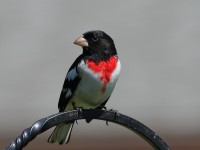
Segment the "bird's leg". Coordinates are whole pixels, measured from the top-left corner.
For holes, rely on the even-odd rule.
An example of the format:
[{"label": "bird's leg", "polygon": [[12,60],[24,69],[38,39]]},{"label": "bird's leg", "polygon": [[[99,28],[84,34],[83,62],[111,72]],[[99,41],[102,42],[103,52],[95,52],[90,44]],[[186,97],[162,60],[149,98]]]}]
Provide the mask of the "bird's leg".
[{"label": "bird's leg", "polygon": [[[115,119],[119,116],[120,116],[119,112],[117,110],[113,109],[109,109],[109,110],[104,106],[102,107],[101,108],[101,109],[110,111],[114,112],[115,116],[114,115]],[[109,126],[108,122],[110,121],[106,121],[106,125]]]},{"label": "bird's leg", "polygon": [[[101,109],[106,111],[107,110],[108,110],[106,106],[100,106],[96,109]],[[106,125],[109,126],[108,121],[106,121]]]},{"label": "bird's leg", "polygon": [[115,114],[115,119],[120,116],[119,112],[118,111],[114,109],[110,109],[111,112],[112,110]]},{"label": "bird's leg", "polygon": [[109,126],[107,119],[106,121],[106,125]]},{"label": "bird's leg", "polygon": [[[72,106],[73,104],[73,109],[79,111],[77,112],[82,114],[83,107],[77,107],[73,101]],[[78,121],[76,119],[76,124],[78,124]]]},{"label": "bird's leg", "polygon": [[[114,109],[112,109],[108,110],[114,112],[115,115],[114,118],[117,119],[117,117],[121,116],[120,115],[118,111]],[[106,125],[109,126],[108,121],[106,121]],[[107,109],[108,108],[104,109],[107,110]]]},{"label": "bird's leg", "polygon": [[107,107],[103,106],[102,109],[103,110],[107,110]]},{"label": "bird's leg", "polygon": [[[106,106],[102,106],[104,107],[101,107],[102,110],[108,110]],[[106,125],[109,126],[108,121],[106,121]]]},{"label": "bird's leg", "polygon": [[73,101],[72,106],[73,104],[73,110],[77,110],[78,112],[82,113],[82,110],[85,108],[81,107],[77,107]]},{"label": "bird's leg", "polygon": [[[114,109],[112,109],[108,110],[114,112],[115,116],[114,115],[115,120],[118,116],[120,116],[119,112],[118,111]],[[106,121],[106,125],[108,125],[109,127],[108,121]],[[107,108],[104,109],[107,110]]]}]

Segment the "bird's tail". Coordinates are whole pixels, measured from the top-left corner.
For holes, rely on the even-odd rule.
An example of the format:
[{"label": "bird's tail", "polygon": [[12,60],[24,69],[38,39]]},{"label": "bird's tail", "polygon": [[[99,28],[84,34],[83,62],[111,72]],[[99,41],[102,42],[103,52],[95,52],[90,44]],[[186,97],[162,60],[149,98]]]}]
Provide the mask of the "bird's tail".
[{"label": "bird's tail", "polygon": [[56,127],[52,133],[48,140],[49,143],[53,143],[58,142],[60,144],[66,144],[68,143],[70,139],[71,133],[74,123],[74,122],[72,123],[64,123],[57,126]]}]

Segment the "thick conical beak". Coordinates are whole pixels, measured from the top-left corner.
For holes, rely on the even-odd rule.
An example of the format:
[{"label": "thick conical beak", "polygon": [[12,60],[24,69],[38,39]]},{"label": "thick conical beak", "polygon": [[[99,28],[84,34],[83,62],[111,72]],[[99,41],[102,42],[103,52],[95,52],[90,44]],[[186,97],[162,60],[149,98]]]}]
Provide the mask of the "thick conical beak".
[{"label": "thick conical beak", "polygon": [[74,44],[78,45],[82,47],[88,47],[88,43],[86,39],[82,37],[77,38],[74,42]]}]

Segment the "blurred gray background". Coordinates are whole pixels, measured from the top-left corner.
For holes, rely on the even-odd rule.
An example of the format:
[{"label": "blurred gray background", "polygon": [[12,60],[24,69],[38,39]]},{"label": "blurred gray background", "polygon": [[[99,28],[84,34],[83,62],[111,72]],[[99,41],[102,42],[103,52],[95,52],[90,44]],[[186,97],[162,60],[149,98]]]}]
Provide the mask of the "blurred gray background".
[{"label": "blurred gray background", "polygon": [[[82,52],[81,48],[73,44],[74,40],[86,31],[97,29],[105,31],[114,39],[122,65],[122,72],[116,87],[106,107],[116,109],[121,113],[128,115],[144,123],[162,136],[174,136],[183,135],[200,134],[200,66],[200,1],[192,1],[171,0],[167,1],[151,0],[124,1],[112,0],[93,1],[91,0],[80,1],[76,0],[72,1],[34,0],[27,1],[1,0],[0,3],[0,104],[0,117],[1,121],[0,130],[0,139],[6,137],[10,140],[19,134],[23,130],[39,119],[58,112],[57,104],[66,73],[72,63],[76,58]],[[124,135],[129,134],[129,132],[115,125],[106,126],[104,122],[100,121],[94,121],[88,125],[83,121],[79,121],[79,124],[75,126],[72,137],[88,136],[90,137],[99,136]],[[41,136],[47,138],[51,131]]]}]

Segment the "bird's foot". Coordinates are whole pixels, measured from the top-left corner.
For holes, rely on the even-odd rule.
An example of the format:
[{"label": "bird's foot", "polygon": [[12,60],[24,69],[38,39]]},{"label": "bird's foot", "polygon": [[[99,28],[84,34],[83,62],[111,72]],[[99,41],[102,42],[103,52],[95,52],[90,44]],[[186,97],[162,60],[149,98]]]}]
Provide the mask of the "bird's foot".
[{"label": "bird's foot", "polygon": [[108,122],[110,121],[106,121],[106,125],[109,126]]},{"label": "bird's foot", "polygon": [[[82,107],[73,107],[75,108],[73,109],[78,111],[78,115],[82,114],[84,108]],[[78,120],[74,121],[77,123],[75,124],[78,124]]]},{"label": "bird's foot", "polygon": [[82,113],[84,108],[82,107],[75,107],[74,109],[76,110],[80,113]]},{"label": "bird's foot", "polygon": [[[109,110],[105,107],[104,109],[110,111],[114,112],[114,118],[117,119],[117,117],[121,116],[120,115],[118,111],[114,109],[109,109]],[[110,121],[106,121],[106,125],[109,126],[108,122]]]},{"label": "bird's foot", "polygon": [[[77,110],[78,112],[78,116],[80,113],[81,115],[83,111],[81,111],[85,108],[81,107],[77,107],[74,102],[73,104],[72,102],[73,108],[73,110]],[[75,121],[77,125],[78,123],[77,119],[76,121]]]},{"label": "bird's foot", "polygon": [[78,112],[82,113],[82,110],[85,108],[81,107],[78,107],[74,104],[76,103],[72,103],[73,107],[73,109],[78,111]]},{"label": "bird's foot", "polygon": [[108,110],[107,107],[104,106],[103,108],[102,106],[102,110]]},{"label": "bird's foot", "polygon": [[115,109],[111,109],[109,110],[115,113],[115,119],[118,119],[116,118],[120,116],[119,112]]}]

